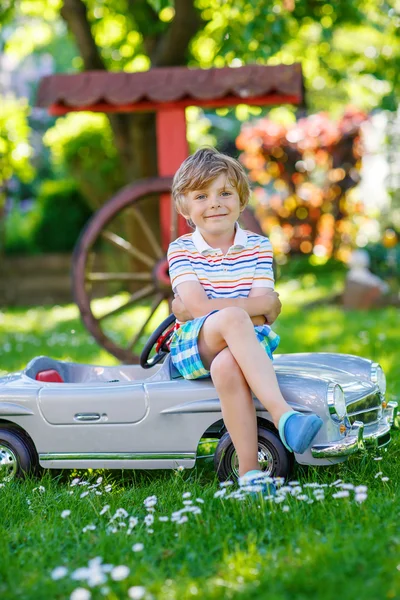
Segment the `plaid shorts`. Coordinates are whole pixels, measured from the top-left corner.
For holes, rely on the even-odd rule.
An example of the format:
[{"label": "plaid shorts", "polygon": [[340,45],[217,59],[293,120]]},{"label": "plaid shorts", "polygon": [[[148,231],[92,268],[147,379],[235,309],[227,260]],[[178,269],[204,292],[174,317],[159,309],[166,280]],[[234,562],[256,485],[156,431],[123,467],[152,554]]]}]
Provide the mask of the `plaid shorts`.
[{"label": "plaid shorts", "polygon": [[[201,359],[198,348],[198,338],[200,330],[206,319],[212,314],[219,311],[212,311],[206,315],[181,324],[179,328],[174,332],[171,342],[170,349],[172,363],[183,378],[188,379],[202,379],[210,376],[210,371],[205,368]],[[273,360],[272,354],[278,346],[280,339],[278,335],[267,325],[261,325],[254,328],[258,340],[267,353],[271,360]]]}]

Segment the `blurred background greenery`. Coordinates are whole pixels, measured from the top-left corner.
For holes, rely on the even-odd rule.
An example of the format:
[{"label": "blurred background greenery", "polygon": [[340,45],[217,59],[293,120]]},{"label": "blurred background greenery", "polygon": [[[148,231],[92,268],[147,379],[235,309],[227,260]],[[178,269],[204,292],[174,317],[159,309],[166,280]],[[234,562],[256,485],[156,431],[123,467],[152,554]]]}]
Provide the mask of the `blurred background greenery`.
[{"label": "blurred background greenery", "polygon": [[[252,204],[266,234],[272,238],[278,263],[288,267],[292,257],[302,257],[300,270],[322,264],[335,269],[346,261],[353,247],[369,248],[376,274],[399,273],[400,185],[399,159],[400,115],[398,110],[400,59],[400,2],[393,0],[272,0],[84,0],[3,0],[0,15],[1,74],[0,79],[0,213],[2,217],[1,250],[7,255],[71,251],[87,218],[127,182],[156,173],[154,115],[106,115],[81,112],[54,119],[34,105],[38,82],[43,75],[98,69],[129,72],[146,70],[153,66],[232,67],[253,63],[274,65],[301,62],[305,79],[307,109],[288,106],[260,108],[243,105],[228,109],[204,110],[194,107],[187,109],[188,135],[191,150],[208,143],[243,160],[253,182]],[[140,134],[145,144],[132,143]]]}]

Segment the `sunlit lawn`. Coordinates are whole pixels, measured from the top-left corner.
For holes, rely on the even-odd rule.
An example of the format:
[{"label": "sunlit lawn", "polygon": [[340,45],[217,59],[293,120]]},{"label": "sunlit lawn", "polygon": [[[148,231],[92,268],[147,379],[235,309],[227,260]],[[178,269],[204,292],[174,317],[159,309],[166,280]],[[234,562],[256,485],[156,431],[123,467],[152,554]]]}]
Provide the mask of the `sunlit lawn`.
[{"label": "sunlit lawn", "polygon": [[[211,465],[206,461],[189,471],[105,472],[79,472],[78,477],[98,486],[70,485],[76,473],[17,482],[0,487],[0,599],[58,599],[118,598],[190,599],[196,598],[285,599],[400,599],[400,537],[399,466],[400,436],[396,431],[389,449],[359,457],[329,468],[297,468],[292,477],[301,483],[296,495],[288,495],[279,503],[242,501],[213,496],[220,489]],[[377,311],[344,313],[339,307],[322,304],[310,310],[306,303],[333,293],[342,283],[331,277],[316,279],[309,275],[280,285],[284,309],[276,327],[282,339],[281,352],[330,351],[356,354],[380,361],[388,376],[388,399],[398,398],[400,390],[398,327],[398,311],[391,308]],[[40,354],[87,363],[112,363],[117,362],[94,343],[81,325],[75,306],[3,310],[0,314],[0,369],[4,372],[22,369],[31,358]],[[362,489],[356,492],[350,486],[368,486],[364,502]],[[157,503],[152,507],[152,501],[143,500],[156,495]]]}]

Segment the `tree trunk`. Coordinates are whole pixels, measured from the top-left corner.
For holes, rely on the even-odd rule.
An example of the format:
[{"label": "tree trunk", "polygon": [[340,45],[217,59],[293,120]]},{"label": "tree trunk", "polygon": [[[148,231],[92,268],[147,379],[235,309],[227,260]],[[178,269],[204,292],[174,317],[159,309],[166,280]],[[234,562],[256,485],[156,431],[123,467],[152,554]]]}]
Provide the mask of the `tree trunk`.
[{"label": "tree trunk", "polygon": [[[199,29],[202,23],[197,10],[194,6],[194,0],[175,0],[175,17],[171,23],[161,30],[157,12],[152,7],[148,0],[127,0],[127,11],[143,37],[143,44],[149,56],[152,66],[173,66],[186,64],[189,42]],[[139,179],[157,175],[157,152],[156,121],[154,113],[107,114],[113,133],[116,147],[120,156],[125,181],[127,184]],[[94,39],[86,5],[83,0],[63,0],[61,15],[74,37],[83,61],[85,70],[106,70],[106,66]],[[160,233],[159,198],[147,198],[143,210],[143,215],[153,231],[159,237]],[[136,221],[128,217],[125,226],[130,240],[137,248],[146,252],[147,241],[139,234]],[[142,267],[139,263],[131,266],[137,270]]]},{"label": "tree trunk", "polygon": [[130,183],[135,180],[147,177],[157,176],[157,143],[156,138],[155,113],[134,113],[132,114],[112,114],[108,115],[113,132],[116,147],[121,158],[126,183]]}]

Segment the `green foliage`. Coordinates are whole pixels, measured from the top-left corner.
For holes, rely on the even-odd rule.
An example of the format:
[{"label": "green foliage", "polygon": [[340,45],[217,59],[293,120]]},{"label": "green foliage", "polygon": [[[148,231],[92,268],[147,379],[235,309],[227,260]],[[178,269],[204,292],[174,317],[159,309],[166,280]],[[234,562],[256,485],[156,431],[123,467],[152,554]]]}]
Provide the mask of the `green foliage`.
[{"label": "green foliage", "polygon": [[34,254],[52,252],[68,252],[72,251],[79,235],[86,222],[92,213],[78,189],[75,182],[71,180],[61,180],[57,181],[46,181],[40,187],[37,201],[31,211],[23,212],[15,208],[7,216],[5,222],[5,251],[7,255],[18,254]]},{"label": "green foliage", "polygon": [[[28,182],[33,178],[34,170],[30,162],[32,151],[29,140],[30,129],[27,121],[29,109],[26,101],[22,99],[18,100],[10,96],[0,96],[0,103],[1,107],[0,114],[0,191],[5,186],[10,178],[14,175],[23,181]],[[0,210],[2,205],[0,192]]]},{"label": "green foliage", "polygon": [[22,212],[14,207],[5,218],[4,223],[4,250],[7,255],[12,255],[35,254],[38,252],[34,239],[36,229],[40,218],[40,214],[37,210],[33,210],[26,212]]},{"label": "green foliage", "polygon": [[324,264],[312,264],[313,256],[297,256],[294,260],[289,260],[284,264],[280,264],[276,265],[277,275],[277,280],[282,281],[288,281],[293,279],[297,279],[301,276],[306,275],[311,275],[313,284],[322,276],[331,275],[338,277],[346,271],[346,268],[343,262],[330,257]]},{"label": "green foliage", "polygon": [[43,183],[39,192],[38,201],[38,207],[41,217],[34,232],[34,241],[37,248],[42,252],[67,252],[72,250],[83,227],[92,214],[78,190],[74,181],[68,180],[48,181]]},{"label": "green foliage", "polygon": [[[311,113],[324,110],[337,117],[345,104],[352,103],[366,112],[380,107],[395,110],[400,92],[400,51],[399,36],[400,12],[397,0],[363,0],[327,2],[323,0],[277,0],[273,2],[248,0],[187,0],[193,2],[201,18],[200,29],[192,38],[187,52],[182,52],[182,61],[191,66],[210,67],[237,66],[250,63],[271,64],[301,62],[304,74],[308,108]],[[151,68],[153,49],[171,35],[176,14],[185,3],[176,3],[171,0],[85,0],[89,28],[106,69],[113,71],[139,71]],[[54,167],[62,177],[73,176],[93,209],[97,208],[126,182],[107,121],[102,115],[70,115],[59,120],[47,139],[54,156]],[[79,53],[82,44],[71,36],[61,15],[62,0],[7,0],[0,12],[0,24],[7,29],[3,44],[5,54],[19,61],[18,68],[23,68],[24,60],[48,52],[53,58],[56,72],[68,72],[83,69],[83,60]],[[14,156],[15,139],[1,127],[2,115],[0,115],[0,172],[6,173],[5,182],[14,173],[20,178],[33,176],[29,163],[30,148],[23,145],[27,138],[26,131],[22,137],[22,144]],[[249,111],[242,106],[235,110],[240,120]],[[195,128],[191,125],[192,148],[197,144],[192,135]],[[200,125],[202,139],[206,139],[207,132]]]},{"label": "green foliage", "polygon": [[[308,103],[311,111],[327,110],[334,114],[339,112],[343,104],[354,103],[360,108],[368,111],[379,106],[395,110],[400,90],[399,70],[400,64],[400,46],[398,37],[400,12],[395,0],[380,2],[356,0],[351,2],[340,0],[335,2],[300,0],[273,0],[275,2],[242,0],[194,0],[204,25],[191,42],[189,63],[192,67],[233,66],[250,63],[271,64],[302,62],[306,83]],[[150,68],[150,51],[155,41],[167,35],[175,15],[174,2],[167,0],[142,0],[133,3],[128,0],[109,0],[99,3],[94,0],[87,0],[88,15],[92,33],[106,67],[111,70],[137,71]],[[65,26],[59,19],[60,0],[18,0],[14,17],[23,19],[19,28],[7,39],[6,51],[21,56],[47,48],[51,36],[65,35]],[[80,68],[82,64],[77,45],[72,67]]]},{"label": "green foliage", "polygon": [[194,106],[186,108],[187,138],[191,154],[199,148],[203,146],[216,146],[216,137],[210,133],[210,121],[205,116],[203,111],[199,108]]},{"label": "green foliage", "polygon": [[[342,600],[358,599],[361,588],[363,600],[398,597],[399,587],[397,570],[399,546],[397,521],[399,514],[397,495],[399,487],[396,454],[399,450],[399,438],[395,432],[393,444],[374,461],[374,454],[351,459],[342,465],[297,470],[295,477],[301,484],[324,485],[325,494],[315,494],[312,487],[302,487],[305,498],[299,500],[295,493],[280,505],[267,501],[252,502],[213,497],[219,488],[208,464],[181,473],[177,471],[120,472],[100,471],[82,471],[5,484],[0,499],[2,514],[0,549],[4,558],[0,566],[0,592],[4,598],[44,599],[95,598],[110,600],[137,598],[160,600],[227,600],[264,600],[266,596],[272,600],[304,599],[315,600],[337,600],[339,589]],[[129,569],[127,577],[119,581],[108,573],[101,581],[86,582],[98,561],[111,566],[124,565]],[[355,502],[353,492],[346,498],[336,498],[338,479],[348,484],[368,486],[368,498],[361,505]],[[192,504],[201,508],[201,515],[187,514],[188,522],[179,524],[170,519],[173,513],[184,508],[184,494],[189,494]],[[116,533],[107,533],[107,526],[118,509],[129,516],[114,519]],[[143,501],[154,495],[158,501],[152,514],[147,511]],[[59,566],[66,567],[66,575],[57,580],[52,579],[52,572]],[[130,516],[138,521],[130,536],[126,532]],[[85,595],[71,594],[78,587],[90,591]],[[144,519],[154,515],[154,525],[146,527]],[[137,543],[144,545],[139,553],[131,550]],[[385,482],[376,476],[380,471],[390,480]],[[78,568],[81,572],[78,582],[72,575]],[[75,477],[86,486],[71,485]],[[168,516],[168,522],[159,521],[159,516]],[[137,594],[127,591],[135,586]],[[61,516],[65,510],[70,511],[65,518]],[[138,592],[144,588],[147,592],[141,596]]]},{"label": "green foliage", "polygon": [[100,207],[107,200],[123,185],[123,178],[117,152],[113,143],[112,133],[108,120],[105,115],[82,112],[69,114],[65,117],[58,119],[55,125],[47,131],[44,137],[44,142],[51,150],[54,167],[62,173],[66,172],[75,178],[80,189],[93,210]]},{"label": "green foliage", "polygon": [[201,10],[206,24],[193,41],[191,46],[194,62],[203,66],[237,66],[254,62],[261,64],[290,64],[301,61],[303,67],[308,106],[311,112],[324,110],[336,115],[344,104],[353,103],[359,108],[368,111],[379,106],[395,110],[400,89],[400,81],[397,74],[400,64],[400,47],[398,38],[399,18],[399,7],[394,0],[383,3],[340,0],[336,2],[297,0],[275,0],[271,2],[252,2],[248,0],[228,0],[222,3],[218,0],[198,0],[197,4]]},{"label": "green foliage", "polygon": [[12,18],[14,13],[15,5],[15,0],[3,0],[2,2],[0,16],[0,27],[7,25],[9,21],[11,21]]},{"label": "green foliage", "polygon": [[[7,29],[5,48],[7,54],[11,59],[18,62],[18,68],[23,72],[27,60],[30,70],[33,64],[37,63],[40,55],[47,54],[51,56],[55,72],[64,72],[70,70],[71,64],[76,57],[76,47],[66,34],[66,29],[60,17],[59,11],[62,5],[62,0],[14,0],[10,13],[13,17]],[[33,93],[39,81],[35,81],[33,87]],[[2,21],[2,16],[0,12],[0,25]]]},{"label": "green foliage", "polygon": [[399,286],[400,278],[400,242],[389,248],[382,243],[367,245],[364,249],[368,252],[370,259],[370,271],[386,280],[393,280],[397,283],[397,287]]}]

